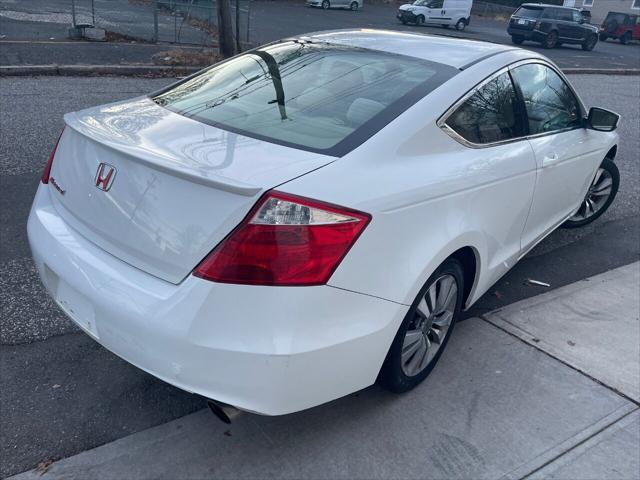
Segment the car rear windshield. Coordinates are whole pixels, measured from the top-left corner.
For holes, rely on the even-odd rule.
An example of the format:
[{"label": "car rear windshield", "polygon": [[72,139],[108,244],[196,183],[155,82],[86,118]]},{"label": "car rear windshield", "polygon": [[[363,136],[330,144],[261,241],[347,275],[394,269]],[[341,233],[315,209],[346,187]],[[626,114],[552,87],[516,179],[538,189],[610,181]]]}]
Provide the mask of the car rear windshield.
[{"label": "car rear windshield", "polygon": [[252,137],[316,152],[340,156],[359,145],[418,100],[458,72],[452,67],[411,57],[320,42],[294,40],[276,43],[246,53],[214,66],[151,96],[156,103],[180,114],[211,125]]},{"label": "car rear windshield", "polygon": [[524,6],[517,9],[513,16],[535,19],[539,18],[543,10],[542,8],[537,8]]}]

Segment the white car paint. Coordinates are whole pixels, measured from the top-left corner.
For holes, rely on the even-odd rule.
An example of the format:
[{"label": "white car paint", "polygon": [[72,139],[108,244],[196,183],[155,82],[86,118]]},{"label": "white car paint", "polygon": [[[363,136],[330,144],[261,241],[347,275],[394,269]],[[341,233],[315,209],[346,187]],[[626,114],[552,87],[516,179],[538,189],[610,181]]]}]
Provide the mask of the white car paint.
[{"label": "white car paint", "polygon": [[[382,50],[434,60],[462,69],[455,76],[414,104],[369,139],[339,159],[236,134],[189,119],[161,107],[144,97],[68,114],[51,173],[64,195],[51,183],[39,186],[28,222],[28,232],[34,260],[45,287],[70,318],[105,347],[140,368],[180,388],[254,412],[272,415],[289,413],[324,403],[374,383],[391,343],[409,307],[426,280],[445,259],[458,249],[469,246],[477,259],[477,271],[465,306],[469,307],[527,251],[577,209],[602,158],[617,142],[617,134],[581,129],[477,149],[454,139],[437,123],[445,112],[484,78],[522,62],[550,62],[538,54],[520,49],[464,40],[368,30],[313,33],[303,38]],[[240,285],[212,282],[189,274],[204,256],[238,224],[265,191],[274,189],[370,213],[372,220],[325,285],[298,287]],[[96,190],[93,180],[101,161],[119,168],[109,192]],[[259,168],[251,159],[261,157]]]},{"label": "white car paint", "polygon": [[398,8],[402,11],[412,12],[415,16],[421,15],[425,24],[453,26],[457,24],[461,19],[467,22],[470,17],[472,8],[473,0],[419,0],[416,2],[402,5]]}]

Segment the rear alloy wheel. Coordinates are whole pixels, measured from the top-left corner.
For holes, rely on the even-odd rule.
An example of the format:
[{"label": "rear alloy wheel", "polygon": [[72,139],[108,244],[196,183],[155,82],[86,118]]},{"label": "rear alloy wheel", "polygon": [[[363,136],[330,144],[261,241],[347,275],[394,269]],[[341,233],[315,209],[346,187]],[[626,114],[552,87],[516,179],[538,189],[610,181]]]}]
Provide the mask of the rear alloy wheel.
[{"label": "rear alloy wheel", "polygon": [[558,33],[554,30],[553,29],[547,36],[543,44],[544,48],[551,49],[555,47],[558,41]]},{"label": "rear alloy wheel", "polygon": [[350,10],[353,11],[357,11],[358,9],[358,3],[354,1],[350,3]]},{"label": "rear alloy wheel", "polygon": [[456,30],[461,31],[463,31],[466,27],[466,22],[464,19],[460,19],[455,25]]},{"label": "rear alloy wheel", "polygon": [[321,5],[324,10],[325,8],[325,10],[330,8],[330,4],[329,0],[324,0]]},{"label": "rear alloy wheel", "polygon": [[512,43],[519,45],[523,43],[524,41],[524,37],[520,35],[511,35]]},{"label": "rear alloy wheel", "polygon": [[379,381],[385,388],[398,393],[408,391],[423,381],[435,366],[446,346],[454,327],[455,321],[461,309],[463,290],[463,271],[460,262],[454,259],[449,259],[443,263],[429,279],[405,317],[390,348],[380,373]]},{"label": "rear alloy wheel", "polygon": [[584,226],[594,221],[606,211],[613,201],[617,193],[619,186],[619,172],[617,166],[612,160],[605,158],[598,170],[581,205],[574,215],[567,220],[562,226],[565,228],[575,228]]},{"label": "rear alloy wheel", "polygon": [[625,45],[629,43],[632,39],[632,37],[631,32],[626,32],[625,34],[620,37],[620,43]]},{"label": "rear alloy wheel", "polygon": [[419,15],[416,17],[415,24],[419,26],[423,25],[425,20],[424,16],[420,15]]},{"label": "rear alloy wheel", "polygon": [[582,49],[585,51],[592,51],[595,46],[596,45],[598,40],[597,36],[594,34],[588,37],[582,45]]}]

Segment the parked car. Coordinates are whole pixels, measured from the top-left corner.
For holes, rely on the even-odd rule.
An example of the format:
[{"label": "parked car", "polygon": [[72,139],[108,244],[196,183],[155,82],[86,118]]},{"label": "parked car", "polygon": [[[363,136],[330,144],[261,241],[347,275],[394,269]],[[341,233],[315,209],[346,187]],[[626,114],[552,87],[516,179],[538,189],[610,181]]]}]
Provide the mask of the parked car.
[{"label": "parked car", "polygon": [[442,355],[462,309],[469,308],[528,251],[560,225],[575,227],[589,224],[605,212],[616,195],[620,178],[614,160],[618,146],[617,114],[596,107],[587,111],[568,79],[543,55],[503,45],[398,31],[348,30],[316,33],[271,43],[210,67],[150,95],[66,114],[64,129],[46,165],[28,220],[28,236],[35,264],[45,287],[61,309],[91,337],[125,360],[175,386],[251,412],[274,415],[306,409],[366,387],[377,381],[394,392],[407,391],[422,382]]},{"label": "parked car", "polygon": [[640,16],[632,14],[613,12],[609,12],[599,29],[599,40],[604,41],[610,38],[619,40],[622,44],[626,44],[633,40],[640,40]]},{"label": "parked car", "polygon": [[453,25],[458,30],[463,30],[470,24],[470,14],[472,6],[472,0],[416,0],[414,3],[401,5],[397,14],[397,18],[404,24],[411,23],[418,25],[427,24],[436,25],[440,25],[446,28]]},{"label": "parked car", "polygon": [[363,0],[306,0],[306,5],[313,7],[320,7],[323,9],[338,8],[345,9],[349,9],[353,11],[357,11],[358,9],[362,8],[363,4]]},{"label": "parked car", "polygon": [[515,11],[510,20],[507,30],[515,44],[521,44],[526,40],[537,42],[541,44],[546,48],[553,48],[562,44],[580,44],[583,50],[592,51],[598,40],[598,30],[595,26],[588,24],[579,9],[554,5],[536,4],[524,4]]}]

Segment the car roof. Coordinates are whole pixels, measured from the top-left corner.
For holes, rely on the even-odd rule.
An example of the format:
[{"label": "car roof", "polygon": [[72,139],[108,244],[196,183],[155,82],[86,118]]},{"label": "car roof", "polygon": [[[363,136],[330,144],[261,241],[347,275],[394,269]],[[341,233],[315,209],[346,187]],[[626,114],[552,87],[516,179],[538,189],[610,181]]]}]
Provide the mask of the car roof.
[{"label": "car roof", "polygon": [[577,8],[560,5],[547,4],[537,3],[523,3],[523,4],[519,6],[523,7],[544,8],[554,8],[572,10],[580,10]]},{"label": "car roof", "polygon": [[483,59],[500,53],[518,49],[513,47],[485,42],[449,37],[398,31],[363,28],[315,32],[295,37],[301,40],[322,41],[330,43],[376,50],[410,56],[462,69]]}]

